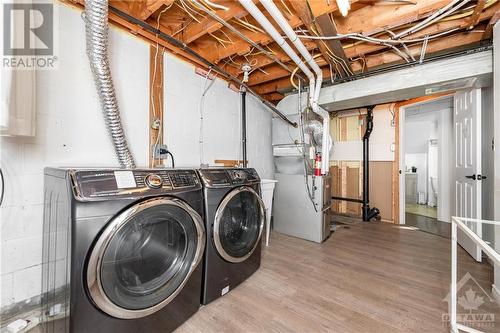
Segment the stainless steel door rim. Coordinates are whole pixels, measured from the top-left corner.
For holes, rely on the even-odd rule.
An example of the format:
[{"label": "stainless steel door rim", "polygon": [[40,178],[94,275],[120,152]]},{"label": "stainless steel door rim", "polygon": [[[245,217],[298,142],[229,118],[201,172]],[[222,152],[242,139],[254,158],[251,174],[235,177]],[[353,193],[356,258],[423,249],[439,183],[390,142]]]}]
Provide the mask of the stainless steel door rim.
[{"label": "stainless steel door rim", "polygon": [[[87,266],[87,286],[91,297],[95,304],[104,312],[114,317],[121,319],[132,319],[144,317],[156,312],[163,308],[175,298],[182,289],[193,272],[201,260],[205,246],[206,237],[205,234],[204,223],[200,215],[184,201],[175,198],[167,197],[161,197],[147,200],[131,207],[113,219],[106,227],[93,248]],[[153,306],[144,309],[134,310],[126,309],[117,305],[110,300],[104,291],[101,279],[101,267],[103,256],[109,243],[120,229],[129,222],[133,216],[142,211],[159,205],[169,205],[176,206],[184,210],[191,218],[194,223],[197,233],[197,242],[195,254],[187,274],[177,289],[161,302]]]},{"label": "stainless steel door rim", "polygon": [[[229,194],[224,197],[216,211],[214,224],[213,228],[214,240],[215,246],[219,254],[226,260],[233,263],[239,263],[244,261],[250,257],[257,247],[261,238],[264,226],[265,220],[265,211],[264,204],[258,193],[250,187],[246,186],[242,186],[231,191]],[[224,210],[227,206],[231,199],[237,195],[243,192],[249,192],[255,196],[259,205],[260,214],[259,229],[258,237],[256,242],[252,249],[245,255],[241,257],[236,257],[231,255],[227,253],[222,244],[220,238],[219,229],[221,222],[222,217]]]}]

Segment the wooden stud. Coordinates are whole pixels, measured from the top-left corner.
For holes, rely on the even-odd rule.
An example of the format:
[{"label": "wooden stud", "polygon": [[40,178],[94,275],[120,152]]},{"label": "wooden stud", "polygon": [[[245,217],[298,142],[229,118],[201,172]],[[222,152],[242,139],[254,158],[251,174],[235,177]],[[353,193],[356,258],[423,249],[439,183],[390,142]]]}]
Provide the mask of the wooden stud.
[{"label": "wooden stud", "polygon": [[162,144],[164,135],[163,130],[164,97],[163,92],[164,64],[163,59],[164,47],[158,45],[158,47],[151,45],[150,48],[150,63],[149,110],[149,122],[150,126],[149,133],[149,167],[153,168],[158,160],[154,159],[153,153],[153,149],[156,144]]},{"label": "wooden stud", "polygon": [[469,30],[471,30],[479,23],[480,15],[484,8],[486,3],[486,0],[478,0],[478,1],[470,18],[467,23],[467,27],[465,27]]}]

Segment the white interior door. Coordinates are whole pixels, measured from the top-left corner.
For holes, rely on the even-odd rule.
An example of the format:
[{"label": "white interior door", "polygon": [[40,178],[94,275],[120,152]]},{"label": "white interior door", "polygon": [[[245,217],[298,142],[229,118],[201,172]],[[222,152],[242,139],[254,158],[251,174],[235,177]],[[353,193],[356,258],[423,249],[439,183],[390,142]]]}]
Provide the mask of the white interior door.
[{"label": "white interior door", "polygon": [[[481,106],[481,89],[473,89],[455,93],[454,100],[454,163],[454,216],[470,218],[481,218]],[[471,239],[459,230],[458,235],[458,243],[476,260],[481,262],[481,250]],[[468,226],[480,237],[482,237],[482,228],[480,224],[474,223],[468,223]]]}]

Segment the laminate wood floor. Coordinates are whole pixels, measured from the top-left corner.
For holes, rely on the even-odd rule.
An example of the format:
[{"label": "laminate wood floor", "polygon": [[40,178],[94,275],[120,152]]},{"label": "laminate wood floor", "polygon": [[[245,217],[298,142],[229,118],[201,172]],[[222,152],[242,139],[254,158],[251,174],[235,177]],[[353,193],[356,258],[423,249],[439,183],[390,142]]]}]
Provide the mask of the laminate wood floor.
[{"label": "laminate wood floor", "polygon": [[[432,332],[450,332],[442,318],[448,311],[447,303],[443,300],[449,291],[450,275],[450,241],[445,238],[422,232],[383,223],[363,224],[339,228],[326,242],[320,245],[272,232],[269,248],[264,247],[261,269],[241,285],[223,297],[204,307],[176,331],[177,333],[192,332]],[[460,247],[458,279],[469,272],[485,291],[490,292],[493,275],[492,267],[486,263],[475,263]],[[486,295],[477,295],[483,303],[479,307],[479,312],[495,314],[500,319],[500,308]],[[494,328],[481,328],[488,332],[500,332],[500,322],[493,322]],[[473,309],[466,311],[459,306],[459,312],[473,313]]]}]

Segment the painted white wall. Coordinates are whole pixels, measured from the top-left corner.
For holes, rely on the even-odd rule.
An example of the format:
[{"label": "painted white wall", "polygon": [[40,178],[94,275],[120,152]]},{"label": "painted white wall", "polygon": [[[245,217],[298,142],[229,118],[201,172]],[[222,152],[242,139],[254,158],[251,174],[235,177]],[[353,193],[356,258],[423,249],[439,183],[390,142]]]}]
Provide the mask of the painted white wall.
[{"label": "painted white wall", "polygon": [[[370,161],[394,161],[394,151],[390,148],[395,142],[395,129],[392,125],[392,118],[391,109],[389,104],[376,106],[373,112],[373,130],[370,136],[370,144],[369,149],[370,157]],[[362,161],[363,157],[363,144],[361,139],[356,141],[335,141],[333,152],[330,157],[330,160],[358,161]]]},{"label": "painted white wall", "polygon": [[[43,203],[43,168],[47,166],[118,166],[102,117],[85,50],[85,32],[80,10],[56,3],[59,7],[60,49],[58,71],[39,71],[37,86],[36,136],[31,139],[1,138],[1,166],[6,178],[5,202],[0,209],[1,227],[0,308],[5,308],[40,294]],[[110,28],[110,62],[126,135],[138,166],[148,166],[149,121],[149,44],[115,28]],[[168,54],[165,58],[166,65],[165,110],[165,139],[176,158],[177,166],[199,166],[199,115],[197,105],[203,78],[193,73],[195,68]],[[206,98],[205,113],[205,160],[212,163],[215,158],[228,159],[238,159],[240,155],[240,136],[239,99],[238,94],[228,89],[223,81],[217,80]],[[248,153],[250,165],[256,168],[262,177],[273,178],[271,135],[271,115],[257,98],[248,95],[247,105]]]},{"label": "painted white wall", "polygon": [[[408,116],[405,126],[405,152],[408,154],[426,154],[428,151],[428,144],[430,139],[437,139],[437,128],[438,124],[434,121],[427,121],[425,120],[421,121],[414,119],[411,122]],[[414,116],[411,118],[420,118],[422,117]]]},{"label": "painted white wall", "polygon": [[[60,49],[58,70],[37,72],[36,97],[37,101],[36,120],[36,136],[29,139],[1,137],[1,164],[5,177],[5,200],[0,210],[1,218],[1,308],[40,294],[43,202],[43,167],[50,166],[118,166],[103,120],[85,51],[84,24],[78,11],[60,4],[59,26],[64,27],[60,32]],[[143,165],[147,164],[148,124],[148,92],[149,72],[143,68],[148,68],[149,48],[145,43],[116,29],[110,29],[110,61],[126,134],[138,164]]]},{"label": "painted white wall", "polygon": [[[481,90],[482,101],[481,102],[481,119],[482,163],[482,175],[489,177],[482,181],[482,219],[493,220],[494,218],[495,202],[494,195],[494,151],[492,145],[494,134],[494,121],[493,98],[493,87],[488,87]],[[492,225],[485,224],[483,227],[483,238],[490,242],[494,242],[494,229]]]},{"label": "painted white wall", "polygon": [[411,169],[413,167],[417,167],[418,182],[417,187],[417,191],[427,193],[426,189],[427,185],[427,153],[414,153],[410,154],[406,154],[405,159],[407,167]]},{"label": "painted white wall", "polygon": [[[205,84],[205,77],[195,74],[195,67],[167,53],[165,57],[164,78],[165,82],[164,139],[169,148],[174,155],[178,166],[200,166],[200,103]],[[214,165],[215,159],[242,159],[241,132],[241,95],[227,87],[227,82],[217,79],[207,92],[203,104],[203,163]],[[258,99],[247,93],[247,148],[249,167],[255,167],[261,177],[272,178],[273,174],[271,133],[271,123],[272,115]],[[208,80],[207,86],[212,82]]]}]

